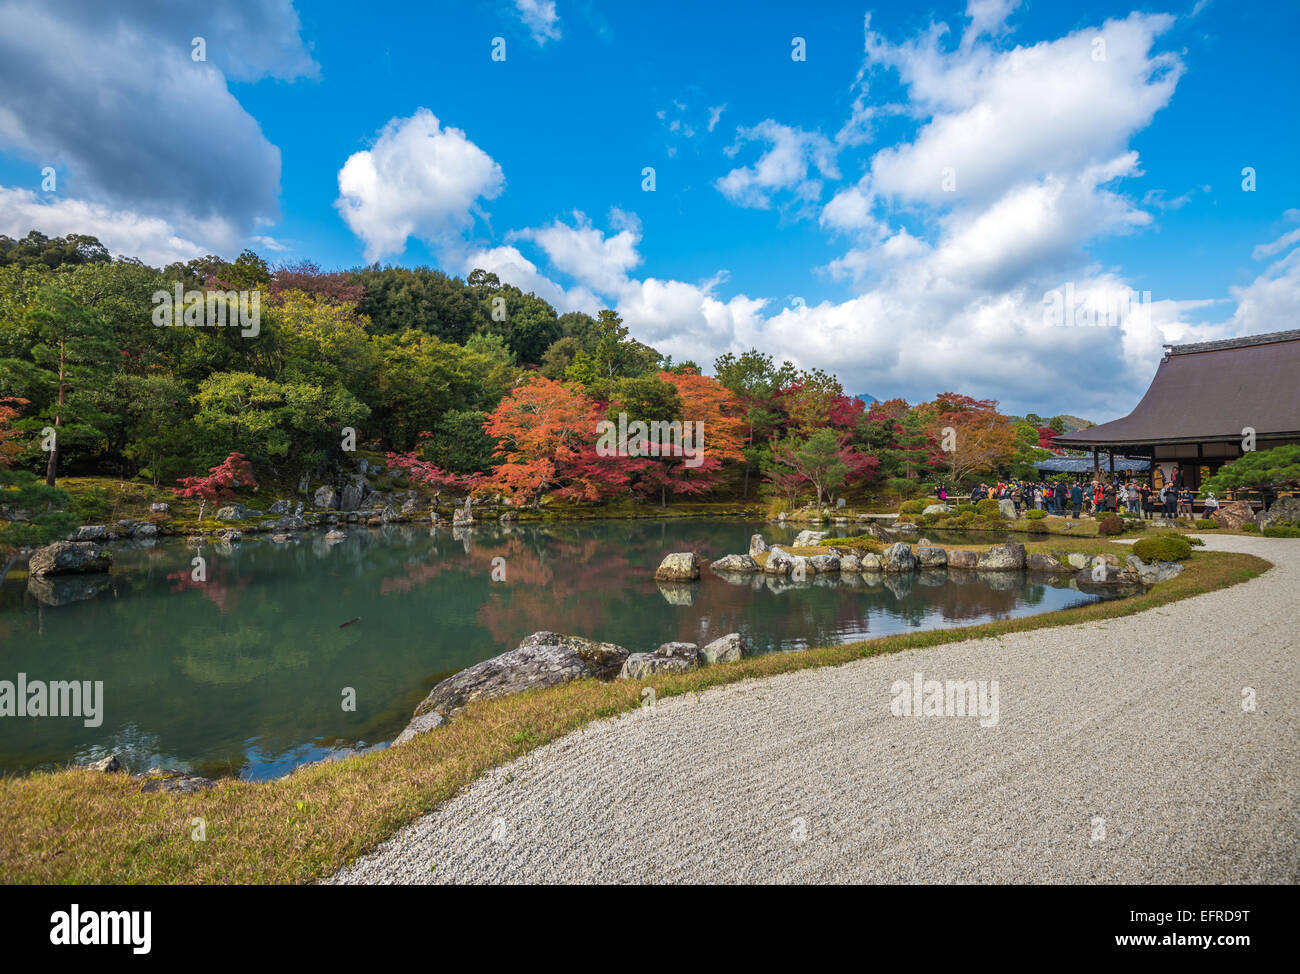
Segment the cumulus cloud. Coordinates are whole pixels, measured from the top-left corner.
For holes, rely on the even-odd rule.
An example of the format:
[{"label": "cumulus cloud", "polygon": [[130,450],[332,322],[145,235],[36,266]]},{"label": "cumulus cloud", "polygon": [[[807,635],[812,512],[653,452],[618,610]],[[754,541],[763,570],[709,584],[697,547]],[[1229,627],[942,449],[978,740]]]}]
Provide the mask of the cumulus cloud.
[{"label": "cumulus cloud", "polygon": [[1107,21],[1101,28],[1077,30],[1063,38],[1001,52],[984,43],[946,53],[939,44],[946,31],[939,25],[918,38],[894,46],[869,29],[866,44],[868,62],[878,68],[895,70],[908,91],[910,108],[926,120],[914,140],[882,151],[871,159],[871,184],[876,194],[903,202],[947,206],[959,201],[985,202],[1028,180],[1103,163],[1126,151],[1130,137],[1150,124],[1156,112],[1168,103],[1184,70],[1180,58],[1174,53],[1152,53],[1153,44],[1174,22],[1168,15],[1134,14],[1123,20]]},{"label": "cumulus cloud", "polygon": [[815,167],[822,177],[840,179],[832,143],[819,133],[811,133],[768,119],[753,127],[737,129],[737,141],[727,152],[734,156],[746,143],[765,142],[769,147],[754,164],[733,169],[715,182],[716,188],[732,202],[744,207],[766,209],[771,206],[774,195],[789,190],[796,199],[806,202],[816,201],[821,196],[822,180],[810,176],[810,169]]},{"label": "cumulus cloud", "polygon": [[211,251],[205,247],[174,232],[170,221],[129,211],[115,210],[104,205],[85,201],[39,195],[29,190],[0,187],[0,234],[18,238],[34,228],[49,237],[73,234],[95,235],[113,254],[136,257],[155,267],[204,256]]},{"label": "cumulus cloud", "polygon": [[516,11],[522,22],[529,30],[533,39],[540,45],[544,45],[547,41],[560,39],[561,33],[558,24],[558,13],[554,0],[514,0]]},{"label": "cumulus cloud", "polygon": [[367,261],[402,252],[409,237],[416,236],[435,247],[446,247],[473,225],[480,199],[496,199],[505,185],[502,168],[459,129],[442,126],[432,112],[422,108],[409,118],[390,120],[371,147],[351,155],[338,173],[339,195],[335,205],[353,233],[362,239]]},{"label": "cumulus cloud", "polygon": [[[61,183],[91,204],[169,220],[184,234],[202,237],[209,249],[233,249],[253,228],[277,218],[281,154],[228,89],[228,80],[314,77],[319,69],[301,42],[299,20],[289,0],[240,0],[220,7],[190,8],[160,0],[132,0],[108,5],[94,0],[69,0],[56,10],[38,0],[11,0],[0,7],[0,87],[7,93],[0,111],[0,147],[67,174]],[[192,37],[203,38],[207,61],[192,60]]]}]

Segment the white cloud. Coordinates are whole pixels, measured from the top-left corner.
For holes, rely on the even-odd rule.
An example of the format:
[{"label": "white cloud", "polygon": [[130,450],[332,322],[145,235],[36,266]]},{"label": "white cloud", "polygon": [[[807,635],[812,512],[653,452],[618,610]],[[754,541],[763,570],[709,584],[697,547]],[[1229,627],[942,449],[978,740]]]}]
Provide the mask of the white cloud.
[{"label": "white cloud", "polygon": [[[1184,67],[1176,54],[1152,54],[1154,41],[1174,23],[1169,16],[1134,14],[1123,20],[1109,21],[1099,29],[1082,29],[1060,39],[1000,52],[981,44],[949,53],[938,47],[943,30],[935,29],[916,40],[893,46],[872,31],[867,34],[868,59],[874,67],[895,69],[908,89],[912,110],[926,120],[913,141],[877,153],[871,163],[872,188],[877,195],[911,203],[951,206],[957,201],[988,201],[1027,181],[1104,162],[1124,152],[1132,135],[1146,127],[1172,96]],[[1104,41],[1105,61],[1093,60],[1097,39]],[[955,192],[946,189],[943,176],[950,170],[955,177]]]},{"label": "white cloud", "polygon": [[561,32],[558,26],[558,14],[555,0],[513,0],[516,10],[522,22],[529,30],[534,40],[540,45],[544,45],[547,41],[560,39]]},{"label": "white cloud", "polygon": [[[228,89],[228,80],[313,78],[319,71],[299,37],[300,23],[290,0],[241,1],[200,8],[139,0],[108,4],[92,0],[65,0],[56,11],[40,0],[10,0],[0,6],[0,87],[6,94],[0,112],[0,147],[42,166],[53,165],[65,176],[60,184],[96,206],[169,220],[181,235],[202,239],[209,250],[233,250],[254,228],[277,218],[281,154]],[[197,36],[205,40],[207,61],[194,62],[190,40]]]},{"label": "white cloud", "polygon": [[459,129],[441,126],[438,119],[424,108],[408,118],[390,120],[371,148],[352,154],[338,173],[339,195],[335,205],[351,230],[364,241],[367,261],[402,252],[409,237],[415,236],[435,247],[447,247],[474,224],[479,200],[497,198],[505,184],[501,167]]},{"label": "white cloud", "polygon": [[597,293],[617,294],[626,286],[629,272],[643,260],[637,250],[641,237],[641,223],[635,216],[616,209],[610,214],[618,232],[609,237],[594,227],[582,213],[574,213],[575,224],[571,226],[556,220],[549,226],[521,231],[511,237],[533,241],[545,252],[550,263],[555,269],[577,280]]},{"label": "white cloud", "polygon": [[162,266],[203,256],[210,252],[206,247],[176,234],[169,221],[86,201],[38,195],[30,190],[0,187],[0,234],[18,238],[34,228],[49,237],[71,234],[95,235],[114,255],[136,257],[151,265]]},{"label": "white cloud", "polygon": [[511,284],[523,291],[533,293],[547,301],[561,313],[569,311],[582,311],[592,315],[607,305],[588,289],[581,287],[566,289],[542,273],[537,266],[513,246],[500,246],[493,248],[476,250],[464,256],[459,262],[459,272],[464,277],[477,268],[495,273],[502,282]]},{"label": "white cloud", "polygon": [[816,201],[821,195],[822,181],[810,177],[809,169],[814,166],[823,177],[838,179],[840,174],[836,165],[834,147],[824,136],[781,124],[769,119],[753,127],[737,129],[737,141],[727,152],[734,156],[744,144],[755,141],[767,142],[770,146],[753,165],[733,169],[715,182],[715,186],[732,202],[745,207],[764,209],[770,208],[774,194],[789,190],[799,200],[806,202]]},{"label": "white cloud", "polygon": [[707,124],[707,131],[712,132],[718,124],[721,116],[727,107],[727,104],[716,106],[709,107],[709,118]]}]

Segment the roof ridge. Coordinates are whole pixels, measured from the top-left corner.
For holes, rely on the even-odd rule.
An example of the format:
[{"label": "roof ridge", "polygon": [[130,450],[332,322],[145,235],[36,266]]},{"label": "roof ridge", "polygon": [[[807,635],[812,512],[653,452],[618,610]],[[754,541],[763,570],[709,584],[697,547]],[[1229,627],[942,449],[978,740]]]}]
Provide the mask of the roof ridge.
[{"label": "roof ridge", "polygon": [[1295,340],[1300,340],[1300,329],[1256,335],[1184,344],[1164,344],[1165,348],[1170,355],[1186,354],[1255,346]]}]

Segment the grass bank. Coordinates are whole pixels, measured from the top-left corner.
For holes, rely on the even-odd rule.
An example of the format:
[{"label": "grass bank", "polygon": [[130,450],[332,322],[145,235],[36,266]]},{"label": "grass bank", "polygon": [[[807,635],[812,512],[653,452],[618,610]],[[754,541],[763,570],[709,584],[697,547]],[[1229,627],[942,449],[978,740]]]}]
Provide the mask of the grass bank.
[{"label": "grass bank", "polygon": [[[1250,580],[1271,567],[1267,561],[1245,554],[1197,552],[1179,576],[1130,599],[1092,604],[1037,616],[956,629],[910,633],[838,646],[761,656],[680,675],[607,683],[588,680],[505,698],[473,702],[459,720],[400,747],[300,769],[277,781],[259,783],[228,780],[200,794],[142,793],[139,781],[80,769],[0,780],[0,880],[9,883],[305,883],[329,875],[419,816],[429,812],[482,773],[595,720],[635,709],[643,686],[653,686],[661,697],[697,692],[723,684],[968,639],[1121,617]],[[207,838],[194,840],[200,819]]]}]

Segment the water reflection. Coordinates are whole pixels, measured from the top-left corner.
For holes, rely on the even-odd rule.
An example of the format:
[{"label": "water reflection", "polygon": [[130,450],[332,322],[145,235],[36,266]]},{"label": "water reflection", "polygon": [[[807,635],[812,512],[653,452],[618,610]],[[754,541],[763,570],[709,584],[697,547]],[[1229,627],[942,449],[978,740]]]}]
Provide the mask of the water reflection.
[{"label": "water reflection", "polygon": [[[705,573],[696,584],[656,583],[653,570],[666,552],[693,549],[703,561],[747,550],[749,535],[759,530],[773,543],[790,543],[795,530],[738,521],[646,521],[466,526],[346,525],[344,539],[331,543],[321,531],[274,543],[268,534],[190,547],[180,541],[118,545],[114,573],[106,578],[52,579],[0,586],[1,678],[104,680],[104,725],[86,729],[78,719],[5,719],[0,722],[0,772],[58,766],[116,751],[137,769],[158,763],[257,778],[279,775],[301,762],[380,745],[396,734],[432,683],[459,669],[513,647],[527,634],[542,629],[586,635],[643,651],[672,640],[702,643],[735,630],[766,652],[1046,611],[1094,599],[1069,587],[1070,578],[931,569],[917,574],[813,575],[799,582],[780,576]],[[206,560],[206,580],[195,581],[191,560],[198,553]],[[355,689],[357,710],[342,710],[344,688]],[[494,564],[504,568],[504,580],[493,581]]]}]

